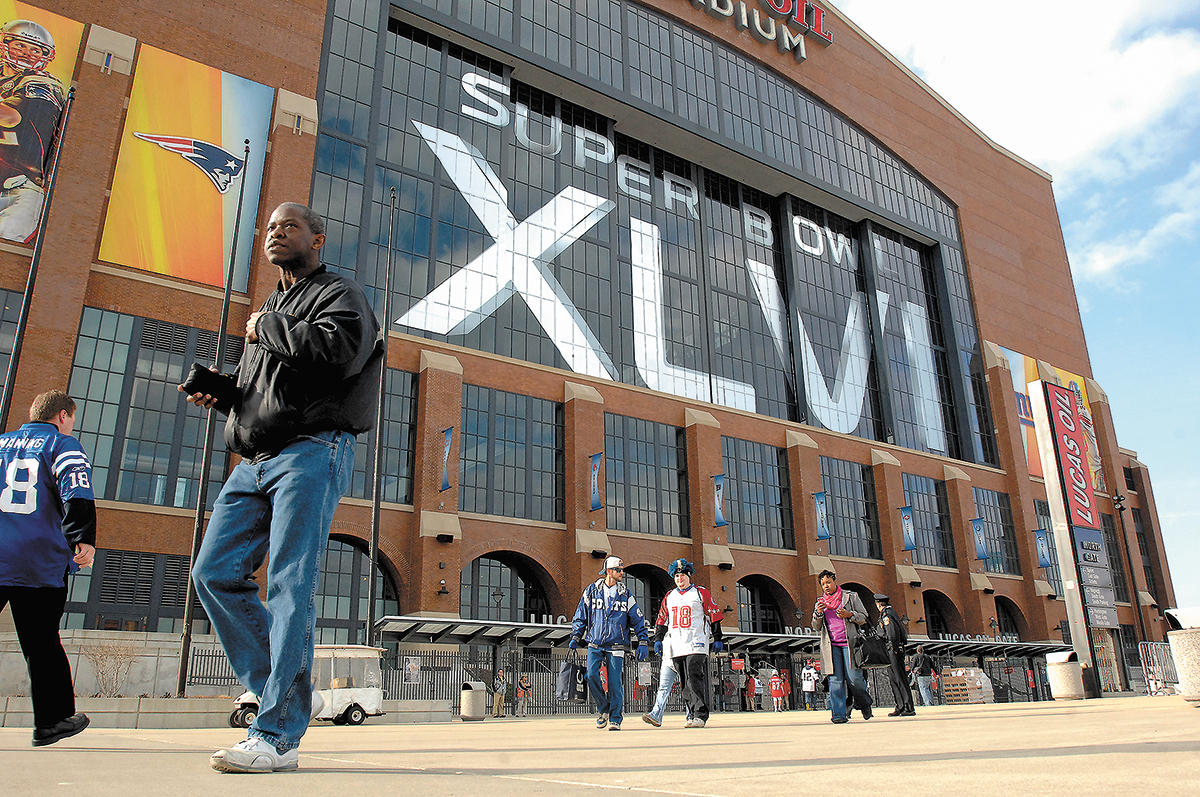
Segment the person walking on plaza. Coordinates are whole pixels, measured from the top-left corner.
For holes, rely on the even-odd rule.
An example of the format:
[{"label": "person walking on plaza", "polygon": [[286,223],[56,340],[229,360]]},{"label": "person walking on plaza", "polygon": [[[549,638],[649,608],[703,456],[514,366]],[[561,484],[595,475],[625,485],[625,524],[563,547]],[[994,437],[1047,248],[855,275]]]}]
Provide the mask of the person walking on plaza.
[{"label": "person walking on plaza", "polygon": [[875,593],[874,598],[880,614],[879,628],[886,641],[890,661],[889,672],[893,694],[895,699],[895,708],[888,716],[914,716],[915,712],[908,674],[905,667],[905,656],[907,641],[907,633],[898,614],[890,604],[889,596]]},{"label": "person walking on plaza", "polygon": [[91,722],[85,714],[77,712],[70,663],[60,641],[59,626],[67,597],[67,574],[93,564],[96,538],[96,515],[89,460],[73,433],[77,403],[63,391],[55,390],[37,395],[30,409],[30,422],[0,438],[0,611],[9,606],[30,679],[33,716],[32,746],[47,746],[82,732]]},{"label": "person walking on plaza", "polygon": [[783,711],[782,704],[784,696],[784,680],[780,676],[777,670],[773,670],[768,683],[770,694],[772,699],[774,712],[779,712]]},{"label": "person walking on plaza", "polygon": [[504,674],[503,668],[497,670],[493,680],[493,710],[492,714],[493,718],[505,718],[504,707],[508,684],[507,680]]},{"label": "person walking on plaza", "polygon": [[531,686],[529,678],[527,674],[522,674],[518,681],[517,690],[517,696],[518,702],[516,710],[514,712],[514,716],[528,717],[527,711],[529,700],[531,696]]},{"label": "person walking on plaza", "polygon": [[[323,705],[311,686],[318,578],[333,515],[352,478],[356,436],[373,427],[384,353],[378,321],[360,285],[347,277],[327,271],[319,259],[325,241],[324,220],[307,207],[286,202],[275,209],[264,230],[264,255],[279,271],[280,280],[259,311],[250,314],[245,327],[245,347],[235,377],[217,377],[216,394],[180,388],[197,407],[229,409],[224,435],[227,446],[241,457],[216,500],[193,572],[197,594],[243,686],[260,697],[259,711],[244,741],[214,753],[210,765],[222,772],[273,772],[297,769],[299,743],[311,718]],[[266,605],[262,603],[253,573],[266,563]]]},{"label": "person walking on plaza", "polygon": [[924,645],[918,645],[916,654],[911,663],[911,669],[915,673],[919,696],[923,706],[935,706],[935,699],[933,694],[934,666],[933,660],[926,652]]},{"label": "person walking on plaza", "polygon": [[663,600],[656,620],[655,653],[671,659],[681,682],[681,694],[688,709],[689,718],[684,725],[688,728],[704,728],[710,716],[709,700],[708,657],[710,643],[719,652],[723,647],[720,623],[724,615],[706,588],[693,584],[694,566],[683,558],[673,561],[668,568],[668,573],[675,581],[676,589],[669,591]]},{"label": "person walking on plaza", "polygon": [[744,699],[747,711],[753,712],[756,707],[755,705],[757,693],[757,680],[752,671],[747,671],[744,687]]},{"label": "person walking on plaza", "polygon": [[801,690],[804,703],[804,710],[815,710],[816,706],[815,702],[816,686],[820,676],[814,667],[812,661],[806,661],[801,671]]},{"label": "person walking on plaza", "polygon": [[[679,678],[674,667],[674,660],[668,656],[663,656],[659,677],[659,686],[654,705],[651,710],[642,717],[643,721],[655,727],[660,727],[674,685]],[[685,718],[685,722],[692,719],[690,707]]]},{"label": "person walking on plaza", "polygon": [[829,691],[828,702],[834,724],[843,724],[849,721],[848,690],[854,707],[859,708],[865,720],[872,718],[871,700],[862,670],[852,667],[851,650],[859,633],[858,629],[869,621],[866,610],[860,598],[853,591],[840,589],[836,581],[836,574],[829,570],[822,570],[818,577],[823,592],[813,607],[812,626],[820,631],[821,671],[829,677]]},{"label": "person walking on plaza", "polygon": [[[572,650],[587,644],[587,680],[599,714],[596,724],[597,729],[620,731],[623,717],[623,675],[624,655],[629,644],[631,629],[637,640],[637,655],[639,662],[648,659],[648,635],[644,615],[636,600],[622,582],[625,571],[622,559],[610,555],[605,561],[600,578],[585,589],[573,618],[569,646]],[[601,679],[600,670],[603,665],[607,671],[607,690]]]}]

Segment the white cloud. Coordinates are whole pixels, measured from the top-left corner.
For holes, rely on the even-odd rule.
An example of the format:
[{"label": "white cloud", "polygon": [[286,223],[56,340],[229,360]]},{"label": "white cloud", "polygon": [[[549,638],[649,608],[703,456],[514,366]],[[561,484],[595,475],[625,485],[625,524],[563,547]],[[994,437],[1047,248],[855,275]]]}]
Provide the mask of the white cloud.
[{"label": "white cloud", "polygon": [[921,75],[937,91],[995,141],[1053,173],[1057,182],[1071,183],[1080,177],[1122,174],[1154,164],[1164,142],[1177,144],[1189,139],[1172,126],[1152,131],[1158,144],[1142,145],[1149,126],[1166,121],[1172,110],[1200,105],[1200,31],[1186,27],[1166,28],[1160,23],[1200,9],[1200,2],[1153,3],[1148,0],[1063,0],[1026,7],[936,0],[902,3],[886,0],[845,0],[835,4],[863,29]]}]

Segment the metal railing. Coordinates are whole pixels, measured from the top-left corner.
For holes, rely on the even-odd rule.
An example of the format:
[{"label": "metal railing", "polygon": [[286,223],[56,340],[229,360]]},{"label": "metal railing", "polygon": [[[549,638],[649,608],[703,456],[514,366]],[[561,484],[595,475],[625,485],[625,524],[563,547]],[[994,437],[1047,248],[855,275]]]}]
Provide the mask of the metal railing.
[{"label": "metal railing", "polygon": [[1147,686],[1147,693],[1151,695],[1164,695],[1173,693],[1172,686],[1180,682],[1176,670],[1169,643],[1159,642],[1140,642],[1138,648]]}]

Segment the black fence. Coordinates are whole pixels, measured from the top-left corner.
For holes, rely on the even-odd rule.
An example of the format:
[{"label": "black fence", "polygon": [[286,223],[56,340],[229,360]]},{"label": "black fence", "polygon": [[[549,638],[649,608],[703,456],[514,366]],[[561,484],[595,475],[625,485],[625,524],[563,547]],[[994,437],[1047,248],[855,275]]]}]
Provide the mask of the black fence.
[{"label": "black fence", "polygon": [[[585,715],[596,711],[590,698],[586,703],[569,703],[554,699],[557,672],[571,652],[555,649],[499,649],[479,646],[468,651],[399,651],[394,663],[389,659],[381,672],[385,699],[450,700],[453,715],[460,713],[463,684],[470,682],[483,685],[488,694],[487,706],[491,711],[495,673],[500,667],[506,672],[505,714],[517,712],[517,681],[525,674],[531,686],[525,709],[530,716]],[[714,712],[774,709],[767,682],[773,669],[789,680],[790,694],[782,701],[784,710],[804,709],[800,671],[813,657],[801,654],[743,655],[734,654],[709,657],[710,710]],[[1043,658],[989,658],[982,661],[982,668],[991,681],[996,702],[1024,702],[1050,699]],[[631,717],[650,711],[657,697],[661,658],[639,663],[632,653],[624,658],[623,683],[625,715]],[[188,684],[240,688],[223,651],[218,648],[192,648]],[[887,668],[866,670],[866,680],[875,708],[889,708],[895,705]],[[965,666],[979,667],[981,662],[949,657],[933,657],[938,672]],[[685,711],[677,683],[667,704],[668,713]],[[755,672],[758,685],[752,708],[745,687],[747,672]],[[813,696],[817,710],[825,710],[827,694],[819,685]],[[940,677],[934,697],[937,704],[944,703]],[[740,658],[744,669],[732,670],[734,658]],[[586,664],[586,651],[579,651],[579,661]]]}]

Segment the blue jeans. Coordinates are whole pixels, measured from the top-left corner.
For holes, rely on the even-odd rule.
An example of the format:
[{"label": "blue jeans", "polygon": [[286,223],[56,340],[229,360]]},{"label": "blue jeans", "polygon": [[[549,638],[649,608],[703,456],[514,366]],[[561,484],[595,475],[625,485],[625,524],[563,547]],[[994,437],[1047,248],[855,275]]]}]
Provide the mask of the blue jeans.
[{"label": "blue jeans", "polygon": [[927,706],[935,705],[935,701],[932,688],[933,676],[924,676],[918,675],[916,680],[918,685],[919,693],[922,701],[922,705]]},{"label": "blue jeans", "polygon": [[[589,646],[587,657],[587,679],[599,713],[608,715],[610,724],[620,725],[623,717],[623,656],[614,656],[612,651]],[[608,673],[608,693],[604,692],[600,674],[600,665],[606,665]]]},{"label": "blue jeans", "polygon": [[[216,501],[193,572],[197,593],[243,686],[260,698],[259,713],[249,729],[249,736],[264,738],[281,751],[297,747],[309,723],[316,598],[320,568],[334,512],[351,479],[356,441],[350,433],[333,431],[295,439],[277,455],[260,463],[240,462],[229,476]],[[266,607],[259,598],[259,586],[250,576],[267,560]]]},{"label": "blue jeans", "polygon": [[853,706],[861,710],[871,705],[871,700],[862,670],[853,668],[849,647],[832,645],[833,672],[830,674],[828,702],[833,719],[844,719],[848,717],[847,695],[847,681],[853,700]]},{"label": "blue jeans", "polygon": [[655,704],[649,715],[661,723],[665,712],[672,688],[678,676],[671,664],[671,659],[664,657],[660,672],[660,682]]}]

